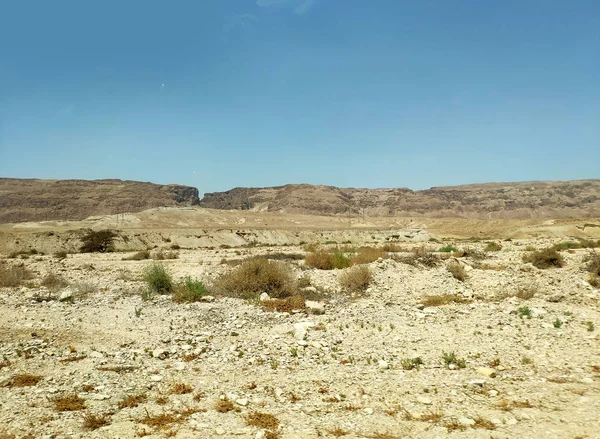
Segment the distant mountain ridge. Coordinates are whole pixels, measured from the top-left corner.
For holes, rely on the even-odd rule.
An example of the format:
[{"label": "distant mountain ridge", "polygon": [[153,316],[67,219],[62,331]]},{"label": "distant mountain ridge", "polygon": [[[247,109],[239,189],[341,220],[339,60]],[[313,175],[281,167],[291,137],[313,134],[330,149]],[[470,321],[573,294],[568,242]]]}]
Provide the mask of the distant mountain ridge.
[{"label": "distant mountain ridge", "polygon": [[275,211],[289,213],[350,216],[393,217],[411,216],[420,217],[456,217],[478,219],[574,218],[600,217],[600,179],[565,181],[543,181],[508,183],[490,183],[443,187],[435,187],[425,190],[414,191],[407,188],[375,189],[340,188],[332,186],[298,184],[261,188],[235,188],[224,192],[206,193],[198,205],[205,208],[264,211]]},{"label": "distant mountain ridge", "polygon": [[125,181],[116,179],[94,180],[52,180],[0,178],[0,223],[51,220],[59,219],[80,220],[91,216],[140,211],[156,207],[199,205],[199,191],[193,187],[178,185],[160,185],[147,182]]}]

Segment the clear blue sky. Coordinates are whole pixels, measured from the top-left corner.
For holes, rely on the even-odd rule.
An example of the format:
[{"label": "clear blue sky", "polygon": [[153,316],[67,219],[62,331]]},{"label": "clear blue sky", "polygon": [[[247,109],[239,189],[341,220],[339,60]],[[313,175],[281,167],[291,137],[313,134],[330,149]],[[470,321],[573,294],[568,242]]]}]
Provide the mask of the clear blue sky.
[{"label": "clear blue sky", "polygon": [[348,187],[407,187],[418,189],[432,186],[493,181],[558,180],[600,177],[600,0],[208,0],[172,1],[130,0],[74,1],[11,0],[0,6],[0,176],[36,178],[113,178],[194,185],[203,193],[241,186],[266,186],[293,183],[327,184]]}]

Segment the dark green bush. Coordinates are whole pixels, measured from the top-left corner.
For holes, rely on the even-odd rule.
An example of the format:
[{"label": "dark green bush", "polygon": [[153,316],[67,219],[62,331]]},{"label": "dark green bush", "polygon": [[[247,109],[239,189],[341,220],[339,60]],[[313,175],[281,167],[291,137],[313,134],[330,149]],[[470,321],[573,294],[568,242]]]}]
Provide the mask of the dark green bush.
[{"label": "dark green bush", "polygon": [[145,268],[143,272],[143,279],[148,285],[149,290],[151,293],[166,294],[170,293],[173,287],[171,275],[162,264],[154,263]]},{"label": "dark green bush", "polygon": [[102,253],[114,251],[114,240],[118,235],[114,231],[107,229],[104,230],[96,231],[91,230],[81,238],[83,244],[80,248],[80,252],[85,253],[91,253],[98,252]]}]

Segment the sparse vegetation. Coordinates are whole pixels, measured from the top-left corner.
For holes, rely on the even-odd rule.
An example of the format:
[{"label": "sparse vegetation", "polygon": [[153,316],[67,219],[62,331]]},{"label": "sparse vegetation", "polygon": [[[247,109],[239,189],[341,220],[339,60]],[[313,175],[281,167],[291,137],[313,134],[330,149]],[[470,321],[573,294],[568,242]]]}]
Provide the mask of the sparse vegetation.
[{"label": "sparse vegetation", "polygon": [[438,252],[447,253],[453,252],[457,252],[458,250],[456,247],[448,245],[449,246],[444,246],[438,249]]},{"label": "sparse vegetation", "polygon": [[558,253],[555,249],[551,248],[548,248],[537,251],[534,251],[523,256],[523,262],[530,263],[537,268],[541,269],[554,268],[559,268],[564,266],[564,259],[562,255]]},{"label": "sparse vegetation", "polygon": [[401,361],[401,365],[403,370],[411,370],[417,368],[418,366],[423,364],[421,357],[416,357],[414,358],[410,358],[402,359]]},{"label": "sparse vegetation", "polygon": [[297,290],[297,285],[292,271],[283,263],[262,258],[253,258],[246,261],[231,271],[222,275],[215,281],[214,286],[215,291],[224,296],[237,297],[248,299],[255,299],[263,292],[268,293],[271,298],[283,298],[295,295]]},{"label": "sparse vegetation", "polygon": [[563,323],[560,319],[557,318],[553,323],[554,328],[558,328],[557,329],[562,327]]},{"label": "sparse vegetation", "polygon": [[43,378],[41,375],[23,374],[13,375],[6,385],[6,387],[13,388],[36,386]]},{"label": "sparse vegetation", "polygon": [[123,258],[123,260],[128,261],[135,260],[133,261],[145,260],[150,259],[150,252],[147,250],[143,250],[135,253],[129,256]]},{"label": "sparse vegetation", "polygon": [[137,407],[139,405],[147,401],[147,395],[145,394],[137,394],[133,395],[130,395],[126,397],[126,398],[119,402],[118,406],[120,409]]},{"label": "sparse vegetation", "polygon": [[248,414],[245,418],[246,424],[250,426],[254,426],[265,429],[270,430],[276,430],[278,427],[280,422],[274,415],[266,413],[258,412],[253,412]]},{"label": "sparse vegetation", "polygon": [[381,248],[367,247],[360,247],[357,251],[355,255],[352,256],[351,261],[352,265],[366,264],[374,262],[380,259],[385,259],[389,258],[389,253]]},{"label": "sparse vegetation", "polygon": [[171,275],[163,265],[158,263],[154,263],[146,267],[143,272],[143,278],[147,285],[150,292],[160,294],[167,294],[171,292],[173,287]]},{"label": "sparse vegetation", "polygon": [[219,399],[215,402],[214,407],[217,412],[222,413],[226,413],[235,409],[232,401],[226,398],[224,399]]},{"label": "sparse vegetation", "polygon": [[585,256],[584,261],[587,263],[585,268],[589,272],[589,276],[588,281],[593,287],[600,288],[600,254],[594,251],[589,254]]},{"label": "sparse vegetation", "polygon": [[54,258],[61,260],[67,258],[68,255],[66,251],[62,250],[55,252],[53,255]]},{"label": "sparse vegetation", "polygon": [[519,307],[518,310],[518,314],[522,317],[526,317],[531,318],[533,312],[532,309],[527,306],[523,306],[525,307]]},{"label": "sparse vegetation", "polygon": [[114,241],[117,236],[117,233],[109,229],[97,231],[91,230],[82,237],[81,240],[83,244],[80,248],[80,253],[93,253],[98,252],[102,253],[114,251]]},{"label": "sparse vegetation", "polygon": [[45,287],[49,290],[55,292],[59,290],[68,286],[69,284],[62,276],[54,274],[55,273],[50,273],[43,278],[40,285]]},{"label": "sparse vegetation", "polygon": [[288,312],[290,313],[294,310],[305,310],[305,298],[302,296],[297,295],[289,297],[282,299],[272,299],[261,302],[261,306],[267,311]]},{"label": "sparse vegetation", "polygon": [[350,268],[342,273],[339,278],[340,284],[344,290],[353,293],[364,293],[367,289],[373,280],[373,275],[368,266],[356,266],[351,268]]}]

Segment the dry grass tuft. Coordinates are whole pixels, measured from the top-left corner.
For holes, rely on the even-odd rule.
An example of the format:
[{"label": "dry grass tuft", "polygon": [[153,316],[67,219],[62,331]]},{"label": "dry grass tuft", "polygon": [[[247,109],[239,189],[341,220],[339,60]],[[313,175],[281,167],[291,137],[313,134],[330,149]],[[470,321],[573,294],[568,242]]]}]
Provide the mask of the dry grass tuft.
[{"label": "dry grass tuft", "polygon": [[258,412],[254,412],[249,414],[245,418],[246,424],[250,426],[254,426],[262,428],[269,430],[275,430],[278,428],[280,421],[273,415],[266,413]]},{"label": "dry grass tuft", "polygon": [[352,265],[366,264],[374,262],[380,259],[385,259],[389,258],[389,253],[381,248],[365,247],[360,247],[357,252],[351,259]]},{"label": "dry grass tuft", "polygon": [[174,383],[170,391],[171,394],[180,395],[185,394],[192,393],[193,389],[190,385],[183,383]]},{"label": "dry grass tuft", "polygon": [[96,415],[89,413],[84,416],[84,421],[83,426],[85,430],[91,431],[110,424],[110,416],[106,414],[104,415]]},{"label": "dry grass tuft", "polygon": [[60,360],[61,363],[65,363],[74,362],[80,361],[88,357],[86,356],[88,355],[77,355],[79,356],[74,356],[66,358]]},{"label": "dry grass tuft", "polygon": [[458,303],[460,304],[471,303],[471,300],[468,299],[455,294],[445,294],[443,295],[436,295],[426,296],[422,299],[420,303],[428,307],[432,307],[446,305],[452,303]]},{"label": "dry grass tuft", "polygon": [[339,427],[337,427],[335,428],[326,430],[329,435],[336,437],[340,437],[349,434],[349,432]]},{"label": "dry grass tuft", "polygon": [[66,288],[69,284],[62,276],[51,273],[42,278],[40,285],[45,287],[49,290],[55,292],[62,288]]},{"label": "dry grass tuft", "polygon": [[138,394],[134,395],[131,395],[127,396],[124,400],[120,401],[118,405],[119,409],[129,408],[133,408],[147,401],[147,395],[145,394]]},{"label": "dry grass tuft", "polygon": [[356,266],[344,271],[339,278],[341,287],[347,291],[353,293],[364,293],[367,289],[373,280],[373,275],[369,267],[363,266]]},{"label": "dry grass tuft", "polygon": [[42,376],[29,374],[17,374],[19,375],[14,375],[6,385],[6,387],[13,388],[25,387],[34,386],[38,384],[43,378]]},{"label": "dry grass tuft", "polygon": [[478,417],[474,419],[475,423],[473,427],[476,428],[480,428],[490,430],[494,430],[496,429],[496,425],[494,423],[487,419],[483,418],[479,416],[480,417]]},{"label": "dry grass tuft", "polygon": [[102,371],[106,371],[118,373],[133,372],[136,368],[133,366],[100,366],[96,368],[98,369],[96,370]]},{"label": "dry grass tuft", "polygon": [[219,399],[215,401],[214,408],[217,412],[222,413],[226,413],[235,409],[232,401],[226,398],[227,399]]},{"label": "dry grass tuft", "polygon": [[454,278],[462,282],[466,280],[468,276],[465,269],[460,263],[456,262],[450,262],[447,266],[447,270],[451,273]]},{"label": "dry grass tuft", "polygon": [[150,252],[147,250],[142,250],[144,251],[139,251],[129,256],[121,258],[123,259],[121,260],[127,261],[136,260],[134,261],[145,260],[150,259]]},{"label": "dry grass tuft", "polygon": [[161,430],[165,429],[171,426],[172,424],[185,422],[190,416],[196,413],[205,411],[204,409],[196,408],[189,408],[187,409],[170,413],[162,413],[158,415],[152,416],[148,413],[147,413],[146,417],[137,420],[137,422],[142,423],[156,429]]},{"label": "dry grass tuft", "polygon": [[523,262],[530,263],[537,268],[541,269],[554,268],[558,268],[563,267],[565,263],[562,255],[558,253],[556,249],[552,248],[548,248],[532,252],[523,256]]},{"label": "dry grass tuft", "polygon": [[263,292],[267,292],[271,298],[283,298],[295,295],[297,291],[297,286],[295,278],[290,268],[283,263],[262,258],[253,258],[246,261],[231,271],[222,275],[215,281],[214,286],[215,291],[220,294],[225,296],[242,298],[247,299],[255,299]]},{"label": "dry grass tuft", "polygon": [[59,397],[53,400],[54,406],[55,411],[63,412],[68,411],[75,411],[82,410],[86,408],[85,400],[84,400],[75,394],[71,394],[65,396]]},{"label": "dry grass tuft", "polygon": [[0,287],[17,287],[22,285],[25,281],[33,278],[33,274],[27,269],[22,265],[16,265],[0,264]]},{"label": "dry grass tuft", "polygon": [[262,306],[264,310],[272,312],[274,311],[281,312],[286,312],[290,313],[294,310],[305,310],[305,298],[302,296],[293,296],[285,299],[272,299],[265,301],[261,302],[261,306]]}]

